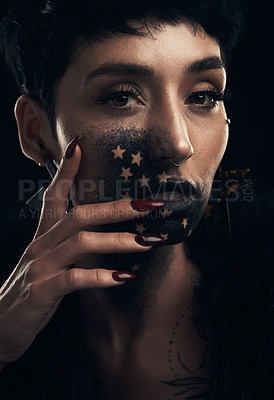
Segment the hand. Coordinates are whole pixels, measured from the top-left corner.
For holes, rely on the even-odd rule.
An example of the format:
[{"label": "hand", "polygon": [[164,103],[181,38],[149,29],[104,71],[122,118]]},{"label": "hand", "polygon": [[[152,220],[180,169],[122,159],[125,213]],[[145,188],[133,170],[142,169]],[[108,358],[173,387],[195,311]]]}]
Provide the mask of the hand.
[{"label": "hand", "polygon": [[67,198],[79,167],[81,158],[81,149],[77,144],[69,158],[63,157],[59,171],[45,193],[39,226],[33,240],[27,248],[13,272],[0,290],[0,369],[19,358],[31,344],[39,332],[44,328],[56,311],[63,297],[76,290],[90,288],[105,288],[124,284],[127,279],[135,278],[133,274],[103,269],[90,269],[72,268],[71,265],[91,254],[102,253],[145,252],[151,248],[147,243],[139,244],[135,239],[135,235],[127,232],[107,233],[91,232],[92,228],[101,225],[133,219],[146,215],[150,211],[137,211],[132,208],[130,200],[122,200],[113,202],[79,206],[74,207],[70,212],[66,214]]}]

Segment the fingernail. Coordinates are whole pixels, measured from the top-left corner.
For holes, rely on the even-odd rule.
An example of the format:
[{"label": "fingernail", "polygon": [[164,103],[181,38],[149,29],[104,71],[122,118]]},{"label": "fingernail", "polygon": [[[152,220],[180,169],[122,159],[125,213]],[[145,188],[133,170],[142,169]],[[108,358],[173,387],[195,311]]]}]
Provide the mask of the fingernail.
[{"label": "fingernail", "polygon": [[125,271],[116,271],[112,273],[112,275],[113,279],[118,282],[123,282],[137,278],[135,277],[137,276],[129,272]]},{"label": "fingernail", "polygon": [[139,211],[145,211],[160,208],[164,205],[164,202],[160,200],[156,200],[149,198],[145,198],[147,199],[140,199],[132,200],[131,202],[131,206],[134,210]]},{"label": "fingernail", "polygon": [[138,235],[135,237],[135,241],[140,245],[145,246],[151,246],[159,243],[164,241],[164,239],[162,236],[151,234],[141,234],[143,235]]},{"label": "fingernail", "polygon": [[73,155],[76,147],[81,137],[79,134],[78,136],[77,136],[71,141],[67,147],[65,154],[65,159],[69,159],[72,158]]}]

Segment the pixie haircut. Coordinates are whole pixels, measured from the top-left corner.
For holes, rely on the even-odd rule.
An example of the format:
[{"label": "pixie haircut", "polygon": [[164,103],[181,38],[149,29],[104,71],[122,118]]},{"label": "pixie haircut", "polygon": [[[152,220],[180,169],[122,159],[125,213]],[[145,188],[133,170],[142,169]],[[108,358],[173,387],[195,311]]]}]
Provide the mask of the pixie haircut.
[{"label": "pixie haircut", "polygon": [[[1,23],[1,48],[8,66],[16,80],[21,92],[29,96],[40,104],[47,114],[54,132],[54,90],[58,82],[77,53],[78,49],[88,44],[97,43],[106,38],[118,34],[144,35],[150,33],[150,28],[160,29],[164,23],[176,24],[187,22],[191,24],[195,32],[201,28],[210,36],[216,39],[220,46],[223,60],[227,64],[231,54],[231,50],[237,40],[241,30],[242,20],[242,0],[236,0],[129,0],[16,0]],[[131,20],[140,20],[139,28],[129,26]]]}]

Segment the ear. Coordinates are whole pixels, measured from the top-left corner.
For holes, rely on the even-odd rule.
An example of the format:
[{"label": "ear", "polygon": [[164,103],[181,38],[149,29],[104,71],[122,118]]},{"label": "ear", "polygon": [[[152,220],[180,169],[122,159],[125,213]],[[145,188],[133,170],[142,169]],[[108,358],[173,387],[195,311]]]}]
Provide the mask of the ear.
[{"label": "ear", "polygon": [[21,148],[24,154],[29,158],[33,160],[38,164],[45,165],[45,162],[42,150],[40,145],[42,145],[53,160],[54,158],[46,145],[47,142],[52,142],[53,136],[47,116],[45,112],[38,103],[26,95],[21,95],[18,99],[15,105],[14,112],[18,128],[18,132]]}]

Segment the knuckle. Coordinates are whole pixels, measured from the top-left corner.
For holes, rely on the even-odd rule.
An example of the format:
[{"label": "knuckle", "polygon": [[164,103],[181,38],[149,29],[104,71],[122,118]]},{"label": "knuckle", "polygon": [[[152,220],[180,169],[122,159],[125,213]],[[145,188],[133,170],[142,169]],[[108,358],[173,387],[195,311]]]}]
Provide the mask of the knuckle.
[{"label": "knuckle", "polygon": [[66,286],[68,286],[70,288],[74,288],[80,282],[83,275],[81,269],[76,269],[74,268],[67,271],[65,276],[66,280]]},{"label": "knuckle", "polygon": [[99,283],[100,282],[103,280],[103,275],[101,270],[99,269],[95,269],[94,272],[95,277],[94,275],[94,277],[95,281]]},{"label": "knuckle", "polygon": [[113,218],[115,218],[119,215],[120,211],[119,203],[117,201],[113,201],[109,203],[110,211],[110,216]]},{"label": "knuckle", "polygon": [[33,240],[28,246],[25,251],[25,256],[30,260],[35,258],[37,254],[38,250],[38,244],[36,240]]},{"label": "knuckle", "polygon": [[127,209],[124,207],[124,203],[123,203],[120,201],[114,201],[109,204],[109,217],[113,219],[126,219],[132,215],[130,214],[129,214]]},{"label": "knuckle", "polygon": [[[36,259],[32,261],[28,264],[28,265],[25,277],[25,280],[28,284],[33,283],[38,279],[42,272],[42,270],[41,265],[44,264],[42,260],[40,259]],[[44,268],[44,265],[43,266]]]},{"label": "knuckle", "polygon": [[49,202],[53,200],[53,190],[52,185],[49,185],[45,190],[43,196],[43,202],[45,203]]},{"label": "knuckle", "polygon": [[85,229],[86,228],[94,225],[94,220],[98,217],[97,208],[93,206],[93,207],[88,206],[84,205],[79,205],[73,207],[68,214],[67,217],[74,221],[75,225],[79,228]]},{"label": "knuckle", "polygon": [[25,250],[24,254],[31,260],[36,258],[41,257],[42,253],[44,253],[45,250],[43,248],[43,237],[42,239],[43,234],[42,234],[37,237],[34,237]]},{"label": "knuckle", "polygon": [[123,245],[127,242],[127,238],[123,232],[116,232],[114,235],[113,242],[114,240],[114,244],[121,245]]},{"label": "knuckle", "polygon": [[90,236],[89,232],[85,231],[79,231],[74,237],[74,239],[77,245],[81,247],[86,248],[88,244],[90,237]]}]

